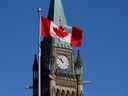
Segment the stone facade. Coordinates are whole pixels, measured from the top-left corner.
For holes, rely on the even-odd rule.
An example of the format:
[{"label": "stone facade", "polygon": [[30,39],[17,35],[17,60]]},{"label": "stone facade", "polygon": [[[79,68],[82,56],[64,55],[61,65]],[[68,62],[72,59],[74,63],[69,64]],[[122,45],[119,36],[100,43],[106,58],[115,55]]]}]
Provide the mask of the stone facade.
[{"label": "stone facade", "polygon": [[[71,45],[57,39],[49,38],[44,38],[40,45],[41,51],[41,62],[40,60],[41,66],[41,96],[83,96],[83,88],[82,84],[83,84],[82,78],[83,74],[83,68],[82,63],[80,57],[80,55],[75,53],[75,52]],[[50,0],[50,4],[48,16],[48,19],[52,20],[53,22],[59,26],[62,26],[67,24],[67,22],[64,14],[63,9],[61,2],[61,0]],[[33,96],[38,96],[38,56],[39,58],[38,54],[35,58],[33,66]],[[60,56],[60,55],[66,58],[68,63],[69,63],[67,68],[65,69],[59,67],[57,61],[57,57]],[[64,63],[66,61],[61,60],[62,58],[60,59],[61,63]],[[78,73],[75,71],[78,70]],[[61,23],[60,21],[61,18]]]},{"label": "stone facade", "polygon": [[[77,64],[75,63],[80,63],[82,62],[78,62],[78,56],[75,55],[73,49],[68,48],[58,47],[50,45],[52,43],[49,39],[49,45],[47,45],[43,41],[41,44],[41,77],[41,92],[42,96],[78,96],[82,96],[83,92],[82,83],[82,73],[79,73],[78,75],[78,79],[77,77],[75,67],[76,69],[77,65],[81,65],[82,64]],[[68,59],[69,61],[69,65],[67,70],[60,69],[57,65],[56,62],[56,57],[61,54],[61,55],[65,55]],[[39,75],[35,75],[38,73],[38,68],[33,68],[33,85],[35,89],[33,89],[33,96],[37,96],[38,94],[38,87],[37,89],[38,82],[38,78],[35,77]],[[82,65],[79,70],[82,71]],[[36,63],[35,61],[33,66],[35,66],[35,62]],[[45,41],[47,41],[46,39]],[[37,63],[38,65],[38,62]]]}]

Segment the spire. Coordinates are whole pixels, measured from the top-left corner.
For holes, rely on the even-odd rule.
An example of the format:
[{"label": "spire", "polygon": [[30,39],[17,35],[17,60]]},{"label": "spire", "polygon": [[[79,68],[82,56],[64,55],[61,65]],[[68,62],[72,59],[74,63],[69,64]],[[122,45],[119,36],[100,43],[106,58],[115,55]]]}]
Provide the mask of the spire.
[{"label": "spire", "polygon": [[63,26],[61,25],[66,25],[67,24],[65,15],[64,14],[63,6],[62,5],[61,0],[50,0],[49,12],[48,13],[48,18],[54,22],[55,24],[59,25]]},{"label": "spire", "polygon": [[35,54],[34,58],[33,67],[33,71],[36,70],[37,72],[38,68],[38,64],[37,55]]},{"label": "spire", "polygon": [[78,49],[76,61],[76,67],[82,67],[82,63],[80,55],[80,50]]},{"label": "spire", "polygon": [[[50,3],[48,15],[48,19],[52,20],[54,23],[55,24],[59,26],[65,27],[66,25],[67,27],[67,23],[63,8],[62,4],[62,0],[50,0]],[[64,42],[63,42],[56,38],[57,39],[52,39],[52,44],[55,46],[66,48],[68,48],[72,49],[73,48],[69,45],[71,44],[68,44]]]}]

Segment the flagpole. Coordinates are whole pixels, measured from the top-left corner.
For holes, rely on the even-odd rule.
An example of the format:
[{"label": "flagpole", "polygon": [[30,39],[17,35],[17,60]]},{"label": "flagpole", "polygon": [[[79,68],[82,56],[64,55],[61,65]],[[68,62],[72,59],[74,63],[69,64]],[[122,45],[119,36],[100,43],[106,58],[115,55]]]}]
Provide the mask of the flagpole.
[{"label": "flagpole", "polygon": [[41,28],[41,17],[42,9],[40,8],[38,8],[38,19],[39,17],[38,26],[38,45],[39,43],[38,48],[38,56],[39,54],[38,59],[38,96],[41,96],[41,50],[40,46],[41,48],[40,42],[41,42],[40,38]]}]

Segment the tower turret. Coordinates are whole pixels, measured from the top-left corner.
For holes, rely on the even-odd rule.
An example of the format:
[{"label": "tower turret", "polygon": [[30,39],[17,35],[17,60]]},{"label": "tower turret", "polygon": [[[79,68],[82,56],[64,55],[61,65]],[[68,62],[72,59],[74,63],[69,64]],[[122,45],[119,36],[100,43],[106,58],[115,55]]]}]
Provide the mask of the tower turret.
[{"label": "tower turret", "polygon": [[37,55],[34,56],[33,69],[32,67],[33,75],[33,88],[32,86],[33,90],[33,96],[38,96],[38,64]]},{"label": "tower turret", "polygon": [[75,63],[75,66],[76,74],[78,74],[80,78],[78,79],[83,79],[81,78],[83,74],[83,69],[82,62],[80,54],[80,50],[78,49],[77,55]]},{"label": "tower turret", "polygon": [[78,49],[77,56],[75,64],[75,72],[77,84],[77,90],[76,94],[77,92],[76,96],[83,96],[83,90],[82,92],[83,88],[82,81],[83,70],[82,61],[80,55],[80,51]]}]

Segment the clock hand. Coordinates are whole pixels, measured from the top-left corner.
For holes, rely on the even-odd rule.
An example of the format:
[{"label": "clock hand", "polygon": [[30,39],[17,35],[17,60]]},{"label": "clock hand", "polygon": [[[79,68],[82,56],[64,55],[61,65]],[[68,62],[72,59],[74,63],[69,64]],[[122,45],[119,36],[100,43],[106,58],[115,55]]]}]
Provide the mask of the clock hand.
[{"label": "clock hand", "polygon": [[64,63],[62,59],[63,58],[59,58],[59,60],[63,63]]}]

